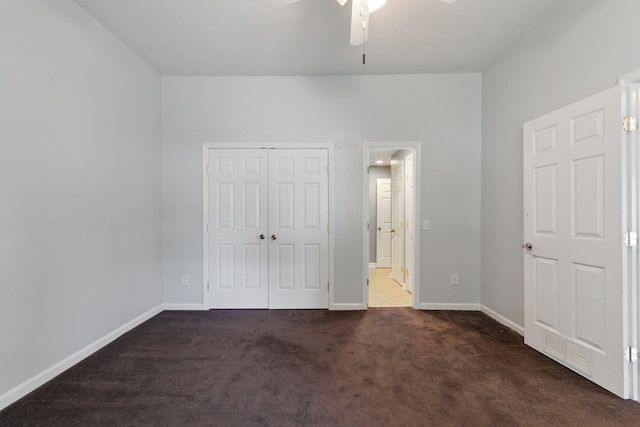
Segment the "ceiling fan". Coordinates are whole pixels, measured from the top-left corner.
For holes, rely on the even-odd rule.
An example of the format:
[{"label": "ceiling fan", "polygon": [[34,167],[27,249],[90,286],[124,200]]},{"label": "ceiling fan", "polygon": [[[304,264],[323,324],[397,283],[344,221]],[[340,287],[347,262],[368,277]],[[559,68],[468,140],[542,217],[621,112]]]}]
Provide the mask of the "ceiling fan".
[{"label": "ceiling fan", "polygon": [[[386,0],[352,0],[351,31],[350,44],[354,46],[363,44],[368,40],[369,21],[369,14],[373,12],[386,4]],[[269,5],[276,7],[282,7],[298,1],[299,0],[266,0]],[[342,7],[346,4],[348,0],[336,0]],[[457,0],[440,0],[440,1],[451,4]]]}]

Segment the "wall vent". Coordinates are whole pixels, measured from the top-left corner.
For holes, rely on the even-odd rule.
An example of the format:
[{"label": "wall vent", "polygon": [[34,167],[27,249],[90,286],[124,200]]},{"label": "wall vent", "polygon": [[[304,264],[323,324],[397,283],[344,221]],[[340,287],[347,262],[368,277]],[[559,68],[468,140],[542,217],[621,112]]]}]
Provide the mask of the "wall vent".
[{"label": "wall vent", "polygon": [[580,346],[548,331],[545,331],[544,340],[544,348],[546,352],[563,361],[570,366],[588,375],[591,375],[591,366],[590,353],[589,349]]}]

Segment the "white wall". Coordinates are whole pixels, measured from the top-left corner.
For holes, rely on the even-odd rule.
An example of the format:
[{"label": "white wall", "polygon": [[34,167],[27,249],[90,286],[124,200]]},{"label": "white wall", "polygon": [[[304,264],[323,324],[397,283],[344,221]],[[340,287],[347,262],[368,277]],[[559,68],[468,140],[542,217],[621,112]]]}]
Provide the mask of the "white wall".
[{"label": "white wall", "polygon": [[0,0],[0,395],[41,373],[101,337],[162,303],[161,268],[161,202],[160,77],[71,0]]},{"label": "white wall", "polygon": [[391,178],[391,171],[389,166],[370,166],[369,185],[369,221],[370,225],[369,234],[369,263],[376,263],[377,249],[376,250],[377,240],[377,179],[386,178]]},{"label": "white wall", "polygon": [[[442,303],[478,303],[480,295],[480,74],[443,74],[439,75],[284,77],[163,77],[163,158],[164,268],[165,299],[170,303],[202,303],[202,191],[201,146],[205,142],[334,142],[334,159],[335,303],[361,304],[363,220],[362,141],[422,141],[422,182],[420,187],[423,213],[431,222],[431,231],[424,232],[422,240],[422,301]],[[448,280],[452,271],[460,274],[461,286],[451,287]],[[180,274],[188,274],[191,278],[190,286],[180,286]]]},{"label": "white wall", "polygon": [[483,74],[482,131],[482,304],[519,325],[523,325],[523,260],[521,248],[523,231],[522,208],[522,126],[524,122],[615,85],[619,76],[640,68],[637,42],[640,38],[640,27],[637,22],[640,11],[640,2],[632,0],[564,0],[533,31],[506,51]]}]

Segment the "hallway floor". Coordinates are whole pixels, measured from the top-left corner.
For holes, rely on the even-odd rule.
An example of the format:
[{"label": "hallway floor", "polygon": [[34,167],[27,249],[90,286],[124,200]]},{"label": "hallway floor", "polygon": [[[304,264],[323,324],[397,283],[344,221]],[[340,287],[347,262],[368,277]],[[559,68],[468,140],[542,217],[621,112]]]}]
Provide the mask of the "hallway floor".
[{"label": "hallway floor", "polygon": [[390,268],[369,268],[369,307],[400,307],[411,306],[412,298],[411,293],[405,290],[394,280],[390,278]]}]

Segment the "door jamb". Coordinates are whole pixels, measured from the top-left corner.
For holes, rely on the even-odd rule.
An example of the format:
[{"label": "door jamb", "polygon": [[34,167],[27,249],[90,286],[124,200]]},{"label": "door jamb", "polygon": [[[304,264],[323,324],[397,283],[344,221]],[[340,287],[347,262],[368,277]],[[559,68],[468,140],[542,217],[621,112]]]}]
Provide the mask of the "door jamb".
[{"label": "door jamb", "polygon": [[[628,177],[627,182],[628,187],[627,192],[629,198],[627,202],[628,209],[626,213],[627,230],[638,231],[639,221],[639,200],[640,177],[638,173],[638,166],[640,162],[640,153],[636,147],[640,138],[637,131],[628,133],[623,137],[626,142],[626,165]],[[638,348],[640,343],[640,287],[638,267],[639,255],[638,246],[628,248],[629,253],[626,262],[625,273],[627,277],[628,290],[627,297],[628,317],[629,321],[627,335],[629,346]],[[638,97],[640,93],[640,69],[618,78],[618,82],[621,87],[622,114],[640,118],[640,101]],[[640,370],[637,363],[632,363],[629,368],[630,392],[630,399],[640,402]]]},{"label": "door jamb", "polygon": [[328,220],[329,224],[328,237],[328,255],[329,299],[328,309],[332,310],[334,306],[334,263],[333,198],[333,143],[240,143],[220,142],[218,143],[202,143],[202,161],[203,207],[202,225],[203,253],[203,280],[202,284],[203,296],[203,310],[211,310],[207,286],[209,282],[208,271],[208,258],[209,254],[208,241],[208,196],[209,192],[208,183],[208,149],[276,149],[280,148],[291,149],[328,149]]},{"label": "door jamb", "polygon": [[420,281],[421,265],[420,261],[421,257],[420,252],[421,245],[420,240],[422,227],[418,227],[422,218],[421,211],[420,189],[422,160],[421,153],[421,142],[395,142],[363,142],[363,244],[362,251],[363,255],[362,272],[363,276],[362,293],[362,309],[367,311],[369,294],[368,290],[369,264],[369,231],[367,227],[369,220],[369,175],[367,171],[369,160],[369,152],[374,149],[393,148],[399,150],[412,150],[414,154],[413,188],[414,194],[414,238],[413,265],[414,269],[412,301],[411,307],[418,309],[420,302],[420,296],[421,290]]}]

